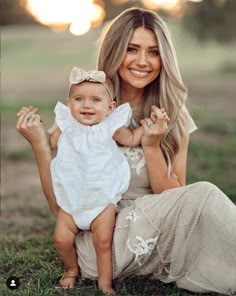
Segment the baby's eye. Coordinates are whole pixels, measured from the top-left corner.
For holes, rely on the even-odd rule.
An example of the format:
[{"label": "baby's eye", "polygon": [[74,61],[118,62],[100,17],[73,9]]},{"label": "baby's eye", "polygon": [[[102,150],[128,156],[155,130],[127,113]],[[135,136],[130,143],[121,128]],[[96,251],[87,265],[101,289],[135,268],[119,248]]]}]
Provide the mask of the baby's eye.
[{"label": "baby's eye", "polygon": [[76,97],[75,100],[81,102],[83,99],[80,97]]},{"label": "baby's eye", "polygon": [[159,56],[160,55],[160,51],[157,49],[153,50],[152,49],[149,53],[151,54],[149,55]]},{"label": "baby's eye", "polygon": [[127,52],[132,53],[136,53],[137,51],[137,49],[133,47],[128,47],[127,50]]},{"label": "baby's eye", "polygon": [[102,101],[98,98],[93,98],[92,101],[95,102],[99,102]]}]

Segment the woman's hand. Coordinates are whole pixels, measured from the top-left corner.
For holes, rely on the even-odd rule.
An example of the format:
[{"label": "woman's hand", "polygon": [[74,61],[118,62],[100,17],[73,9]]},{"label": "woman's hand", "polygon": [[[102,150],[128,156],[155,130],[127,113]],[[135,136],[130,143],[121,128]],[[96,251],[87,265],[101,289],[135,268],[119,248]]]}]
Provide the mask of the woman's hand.
[{"label": "woman's hand", "polygon": [[17,114],[17,121],[16,128],[18,132],[28,140],[33,147],[36,147],[40,145],[48,145],[48,138],[45,131],[43,126],[41,117],[38,114],[38,109],[31,106],[27,107],[23,107]]},{"label": "woman's hand", "polygon": [[144,129],[144,133],[141,139],[141,143],[143,147],[146,146],[159,146],[161,138],[164,135],[168,128],[168,123],[170,120],[164,108],[159,109],[158,107],[154,106],[152,106],[152,108],[150,118],[146,118],[140,121]]}]

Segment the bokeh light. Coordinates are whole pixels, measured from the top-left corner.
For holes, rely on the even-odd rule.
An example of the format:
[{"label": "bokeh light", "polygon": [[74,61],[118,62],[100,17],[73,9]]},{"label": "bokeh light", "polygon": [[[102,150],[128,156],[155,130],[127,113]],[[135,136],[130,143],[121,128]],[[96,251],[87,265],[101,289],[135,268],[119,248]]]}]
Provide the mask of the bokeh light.
[{"label": "bokeh light", "polygon": [[[105,17],[105,5],[103,0],[26,0],[28,10],[38,22],[58,30],[64,30],[68,28],[73,35],[81,35],[89,31],[91,27],[99,26],[103,21]],[[158,10],[164,10],[168,15],[181,17],[184,12],[184,5],[187,1],[200,2],[204,0],[139,0],[147,9]],[[132,0],[110,0],[115,5],[120,5],[128,2],[132,2]]]},{"label": "bokeh light", "polygon": [[97,26],[101,24],[105,16],[105,12],[103,7],[92,0],[31,0],[27,0],[27,5],[26,7],[28,10],[34,17],[37,21],[47,26],[57,29],[57,28],[64,29],[69,26],[71,33],[77,35],[81,35],[87,32],[93,26]]}]

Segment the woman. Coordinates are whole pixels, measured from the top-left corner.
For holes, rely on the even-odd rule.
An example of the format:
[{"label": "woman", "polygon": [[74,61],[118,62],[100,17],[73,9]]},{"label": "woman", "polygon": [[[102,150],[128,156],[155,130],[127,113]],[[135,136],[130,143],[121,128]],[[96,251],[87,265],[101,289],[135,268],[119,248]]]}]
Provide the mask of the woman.
[{"label": "woman", "polygon": [[[186,90],[181,79],[173,46],[166,26],[156,13],[138,8],[133,8],[125,11],[111,22],[105,29],[101,39],[101,44],[98,61],[98,70],[102,70],[115,82],[115,92],[117,104],[130,103],[133,113],[132,127],[138,126],[140,122],[144,128],[144,133],[141,139],[141,146],[133,148],[121,147],[130,165],[131,171],[131,180],[129,188],[118,205],[119,206],[113,240],[113,278],[121,277],[149,275],[166,283],[175,281],[179,287],[197,292],[212,291],[228,294],[236,291],[236,206],[215,186],[204,181],[186,186],[186,166],[189,135],[196,127],[185,106]],[[31,144],[35,154],[44,191],[52,211],[56,216],[58,210],[52,188],[49,166],[51,157],[48,141],[38,115],[28,121],[27,116],[37,113],[37,109],[23,108],[18,114],[17,129]],[[83,232],[77,236],[76,243],[79,263],[82,275],[92,278],[97,278],[96,256],[90,232]],[[165,109],[170,119],[168,126],[163,120],[161,108]]]}]

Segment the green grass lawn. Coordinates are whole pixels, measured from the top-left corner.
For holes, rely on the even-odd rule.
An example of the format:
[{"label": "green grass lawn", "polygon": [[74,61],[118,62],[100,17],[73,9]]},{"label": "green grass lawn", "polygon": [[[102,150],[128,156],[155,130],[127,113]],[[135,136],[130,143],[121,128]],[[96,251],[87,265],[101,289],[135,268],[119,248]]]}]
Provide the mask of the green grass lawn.
[{"label": "green grass lawn", "polygon": [[[0,290],[2,296],[16,295],[19,296],[33,296],[70,295],[84,296],[103,295],[96,287],[96,282],[86,279],[79,279],[78,284],[75,288],[69,291],[65,291],[59,286],[58,282],[63,272],[63,267],[61,262],[58,258],[54,246],[53,248],[52,232],[51,235],[46,237],[35,236],[28,240],[13,242],[11,240],[1,241],[1,250],[0,255],[2,276],[0,279]],[[179,289],[173,284],[164,284],[160,282],[143,278],[130,278],[132,279],[118,280],[114,280],[114,287],[118,295],[135,296],[162,296],[166,295],[177,296],[183,296],[192,295],[189,292]],[[7,288],[5,284],[5,280],[11,273],[19,278],[21,283],[19,289],[12,291]],[[207,295],[217,295],[212,293]]]},{"label": "green grass lawn", "polygon": [[[31,148],[15,130],[15,114],[22,105],[35,105],[39,107],[46,129],[53,123],[53,108],[57,100],[64,100],[67,93],[69,70],[75,65],[92,69],[95,64],[95,42],[100,32],[97,28],[82,37],[75,37],[66,32],[58,34],[46,29],[35,27],[17,27],[11,26],[2,30],[2,84],[1,117],[2,149],[1,153],[2,165],[2,186],[1,193],[2,199],[0,227],[0,295],[38,296],[43,295],[101,295],[94,282],[80,279],[79,286],[71,291],[64,291],[58,287],[58,280],[63,272],[63,266],[56,253],[53,242],[53,233],[55,221],[49,210],[39,183],[37,170]],[[190,110],[198,126],[198,131],[192,135],[189,150],[187,177],[188,183],[205,180],[213,183],[223,190],[230,199],[236,203],[236,121],[235,112],[236,108],[235,95],[236,52],[232,49],[235,45],[227,45],[211,43],[202,45],[183,32],[178,26],[174,23],[173,32],[184,80],[189,89]],[[165,285],[158,281],[137,278],[113,282],[119,295],[146,296],[168,295],[175,296],[193,295],[192,293],[178,289],[172,284]],[[10,275],[18,276],[22,282],[18,291],[11,291],[6,287],[5,282]]]}]

